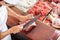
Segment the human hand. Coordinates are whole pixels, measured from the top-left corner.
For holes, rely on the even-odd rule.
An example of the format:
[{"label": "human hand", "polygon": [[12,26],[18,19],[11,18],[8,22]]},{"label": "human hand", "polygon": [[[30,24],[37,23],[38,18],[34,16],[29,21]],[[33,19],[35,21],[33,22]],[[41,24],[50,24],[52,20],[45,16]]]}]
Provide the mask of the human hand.
[{"label": "human hand", "polygon": [[32,19],[33,18],[33,14],[29,14],[27,15],[26,16],[27,19]]},{"label": "human hand", "polygon": [[22,23],[21,25],[17,25],[12,27],[13,28],[8,29],[10,30],[10,33],[16,34],[17,33],[21,31],[22,31],[23,27]]},{"label": "human hand", "polygon": [[21,22],[25,22],[26,21],[33,18],[33,14],[29,14],[25,16],[24,16],[21,18],[20,19]]}]

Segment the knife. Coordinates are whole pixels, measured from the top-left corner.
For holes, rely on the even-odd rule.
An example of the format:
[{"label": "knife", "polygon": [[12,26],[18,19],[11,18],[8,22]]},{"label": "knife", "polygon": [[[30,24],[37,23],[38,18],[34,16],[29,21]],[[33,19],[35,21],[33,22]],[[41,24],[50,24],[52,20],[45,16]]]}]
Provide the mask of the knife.
[{"label": "knife", "polygon": [[23,30],[26,30],[27,26],[28,27],[33,23],[39,18],[40,18],[41,14],[38,15],[33,18],[28,22],[24,25],[23,26]]},{"label": "knife", "polygon": [[42,21],[43,21],[47,18],[50,13],[51,13],[52,9],[51,9],[49,13],[48,11],[48,14],[44,17]]}]

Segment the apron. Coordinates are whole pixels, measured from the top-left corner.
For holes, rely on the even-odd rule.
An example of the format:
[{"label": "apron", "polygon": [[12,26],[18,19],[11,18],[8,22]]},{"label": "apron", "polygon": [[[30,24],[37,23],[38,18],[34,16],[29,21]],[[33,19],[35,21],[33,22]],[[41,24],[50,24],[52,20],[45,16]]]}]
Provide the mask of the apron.
[{"label": "apron", "polygon": [[[0,32],[4,32],[8,30],[6,23],[8,15],[7,17],[7,11],[6,6],[2,5],[0,8]],[[6,36],[6,37],[1,40],[11,40],[11,36],[9,35]]]}]

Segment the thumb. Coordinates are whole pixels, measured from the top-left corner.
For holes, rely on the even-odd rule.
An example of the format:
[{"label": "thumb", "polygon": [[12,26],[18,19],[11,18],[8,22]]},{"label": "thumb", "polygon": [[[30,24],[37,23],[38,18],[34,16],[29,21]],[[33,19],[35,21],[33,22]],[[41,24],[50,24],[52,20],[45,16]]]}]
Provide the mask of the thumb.
[{"label": "thumb", "polygon": [[21,23],[18,27],[22,30],[24,25],[26,24],[24,22],[22,25]]}]

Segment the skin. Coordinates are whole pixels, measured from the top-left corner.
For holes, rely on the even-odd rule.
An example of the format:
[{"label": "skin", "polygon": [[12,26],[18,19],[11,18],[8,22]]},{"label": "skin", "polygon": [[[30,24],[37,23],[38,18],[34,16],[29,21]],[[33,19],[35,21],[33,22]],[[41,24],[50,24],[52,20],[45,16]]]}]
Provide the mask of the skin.
[{"label": "skin", "polygon": [[11,9],[8,7],[7,6],[8,11],[13,12],[8,14],[9,15],[10,15],[14,17],[20,21],[23,22],[27,20],[28,19],[30,19],[34,16],[31,14],[29,14],[25,16],[19,15]]},{"label": "skin", "polygon": [[14,26],[6,31],[4,32],[2,32],[0,33],[1,35],[0,39],[2,39],[6,36],[13,33],[14,34],[18,33],[18,32],[22,31],[22,27],[19,25],[15,25],[17,26]]},{"label": "skin", "polygon": [[[22,31],[22,27],[23,29],[22,25],[18,25],[14,26],[6,31],[4,32],[0,32],[0,37],[1,35],[0,39],[2,39],[8,35],[13,33],[14,34],[18,33],[18,32]],[[27,15],[25,16],[19,15],[13,11],[7,6],[9,5],[6,5],[8,11],[9,10],[14,13],[10,14],[12,13],[7,14],[13,16],[22,22],[26,21],[27,19],[31,19],[33,17],[32,14]],[[2,1],[1,0],[0,5],[4,5],[6,4]],[[2,2],[3,2],[3,3],[2,4]]]},{"label": "skin", "polygon": [[[12,12],[13,13],[8,13],[8,15],[10,15],[18,19],[19,21],[24,22],[28,19],[30,19],[34,16],[31,14],[29,14],[25,16],[21,15],[18,14],[11,9],[10,9],[8,4],[4,4],[6,3],[4,1],[0,1],[0,5],[5,5],[6,6],[8,11]],[[13,6],[13,5],[12,4],[12,6]]]}]

